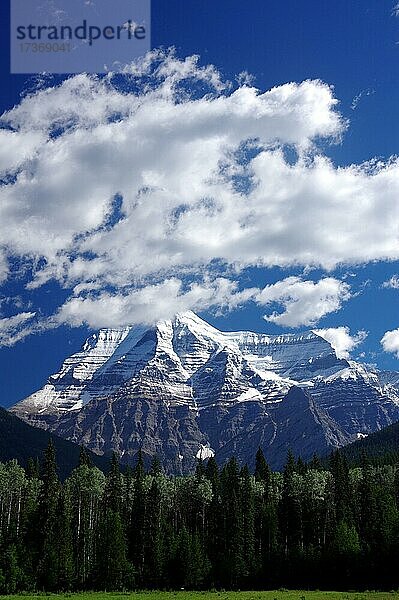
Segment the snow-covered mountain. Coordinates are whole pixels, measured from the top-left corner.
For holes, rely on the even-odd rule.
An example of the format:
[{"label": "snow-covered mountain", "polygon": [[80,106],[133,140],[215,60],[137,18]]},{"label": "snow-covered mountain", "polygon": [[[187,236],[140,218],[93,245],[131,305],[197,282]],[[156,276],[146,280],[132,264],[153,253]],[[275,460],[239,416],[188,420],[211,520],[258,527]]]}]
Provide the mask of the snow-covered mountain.
[{"label": "snow-covered mountain", "polygon": [[361,364],[338,358],[330,343],[314,332],[273,336],[248,332],[220,332],[190,311],[151,327],[128,327],[121,329],[104,329],[88,338],[81,351],[66,359],[59,372],[51,376],[44,387],[13,407],[12,412],[31,424],[53,431],[63,437],[85,445],[100,454],[114,449],[128,463],[141,446],[146,455],[158,454],[169,471],[186,472],[192,470],[197,456],[204,458],[214,454],[221,461],[234,454],[242,461],[251,462],[258,446],[262,447],[272,467],[281,467],[289,448],[306,459],[314,453],[337,447],[399,420],[399,374],[380,372]]}]

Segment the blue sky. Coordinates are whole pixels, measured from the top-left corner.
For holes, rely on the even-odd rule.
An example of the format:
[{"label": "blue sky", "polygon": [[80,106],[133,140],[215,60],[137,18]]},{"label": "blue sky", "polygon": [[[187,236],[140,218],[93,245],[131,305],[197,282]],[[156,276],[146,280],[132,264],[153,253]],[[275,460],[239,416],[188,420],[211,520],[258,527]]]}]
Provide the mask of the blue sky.
[{"label": "blue sky", "polygon": [[[314,137],[318,153],[331,160],[335,169],[376,159],[385,162],[398,153],[399,131],[398,109],[399,103],[399,18],[394,15],[394,2],[379,0],[357,3],[340,0],[333,3],[325,1],[239,1],[152,0],[152,48],[175,46],[178,60],[198,53],[200,65],[213,64],[223,79],[234,81],[238,74],[245,71],[253,76],[253,85],[262,92],[287,83],[320,80],[333,88],[332,94],[339,102],[332,109],[349,123],[340,133],[341,140],[333,143],[330,136],[322,134]],[[365,194],[370,192],[375,205],[371,211],[380,227],[384,227],[383,216],[392,226],[389,253],[391,261],[385,259],[382,239],[374,239],[373,221],[364,222],[365,211],[359,211],[359,240],[352,244],[337,233],[336,246],[348,247],[345,264],[326,267],[326,256],[322,265],[295,264],[295,241],[289,260],[280,260],[281,266],[259,265],[251,257],[237,273],[236,257],[219,267],[220,258],[216,252],[212,266],[203,261],[199,271],[209,279],[200,283],[217,300],[200,300],[198,313],[220,329],[247,329],[277,333],[285,330],[348,328],[352,337],[362,330],[369,335],[351,351],[353,356],[389,369],[398,369],[396,338],[391,338],[390,352],[384,352],[380,342],[384,334],[399,327],[397,300],[399,292],[394,277],[398,273],[398,196],[391,192],[397,180],[397,172],[385,176],[375,189],[364,174]],[[16,343],[0,347],[0,399],[4,406],[11,405],[41,386],[50,373],[57,371],[63,358],[79,349],[91,326],[108,323],[89,317],[81,323],[69,304],[56,326],[39,328]],[[36,313],[44,322],[70,300],[73,284],[61,284],[55,276],[36,289],[25,289],[32,277],[32,259],[40,269],[40,251],[33,257],[16,250],[8,258],[9,274],[0,288],[0,318],[9,319],[18,314]],[[1,78],[1,113],[20,103],[20,94],[34,86],[33,78],[9,74],[8,19],[6,14],[1,39],[0,66]],[[262,317],[287,313],[287,293],[294,302],[292,309],[294,316],[308,309],[302,305],[309,291],[321,302],[326,301],[325,286],[333,303],[318,315],[295,320],[292,316],[266,321]],[[218,306],[217,298],[227,295],[215,289],[213,274],[238,284],[230,294],[237,299]],[[348,194],[342,190],[347,205],[340,205],[342,221],[353,219],[359,196]],[[161,281],[179,275],[177,266],[159,275],[150,270],[145,275],[146,285],[159,285]],[[192,263],[183,264],[181,278],[184,291],[199,280]],[[108,280],[104,289],[107,294],[126,294],[126,284]],[[308,96],[299,89],[297,103],[303,102],[303,113],[309,121]],[[180,306],[172,284],[162,294],[172,294],[170,304]],[[237,293],[256,288],[252,296],[238,302]],[[321,87],[315,85],[310,93],[325,95]],[[314,213],[313,230],[319,227],[319,217]],[[285,282],[283,291],[275,287],[281,281]],[[102,303],[95,311],[107,312]],[[225,256],[234,255],[229,245]],[[53,78],[52,85],[60,82],[62,78]],[[316,124],[308,122],[308,127],[317,129]],[[364,183],[353,183],[354,190]],[[385,201],[390,192],[394,200]],[[251,127],[240,119],[239,125]],[[365,246],[363,256],[358,244]],[[188,200],[182,197],[180,207]],[[195,86],[200,83],[197,72]],[[352,258],[357,251],[360,259]],[[247,137],[254,136],[252,128]]]}]

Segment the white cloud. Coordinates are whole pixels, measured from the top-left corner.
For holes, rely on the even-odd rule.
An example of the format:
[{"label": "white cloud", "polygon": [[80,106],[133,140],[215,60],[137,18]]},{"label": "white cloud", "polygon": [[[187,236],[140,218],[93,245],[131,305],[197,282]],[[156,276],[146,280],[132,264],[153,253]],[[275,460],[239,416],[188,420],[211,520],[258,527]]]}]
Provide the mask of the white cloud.
[{"label": "white cloud", "polygon": [[338,358],[349,359],[352,351],[365,340],[368,334],[362,330],[353,335],[350,334],[350,329],[344,325],[340,327],[334,328],[315,329],[314,332],[319,335],[331,344],[331,345],[336,352]]},{"label": "white cloud", "polygon": [[283,309],[282,313],[275,312],[264,316],[265,320],[289,327],[296,327],[313,325],[326,315],[339,309],[343,302],[351,298],[350,288],[348,284],[331,277],[327,277],[317,282],[305,281],[298,277],[289,277],[276,283],[265,287],[256,297],[256,301],[262,305],[277,303],[281,305]]},{"label": "white cloud", "polygon": [[99,328],[104,326],[117,327],[134,323],[150,323],[156,320],[172,318],[177,312],[189,310],[202,310],[209,307],[225,307],[231,309],[249,300],[258,290],[250,289],[239,291],[236,283],[223,278],[219,278],[213,281],[205,281],[201,284],[195,283],[184,289],[182,282],[176,278],[171,278],[159,284],[151,285],[122,294],[112,294],[105,292],[85,297],[75,297],[68,300],[61,308],[54,320],[54,324],[66,323],[76,327],[85,324],[93,328]]},{"label": "white cloud", "polygon": [[[29,290],[55,279],[72,294],[56,318],[79,322],[76,310],[83,310],[82,321],[97,322],[98,305],[111,306],[100,318],[115,323],[126,313],[133,319],[155,320],[170,296],[170,306],[216,306],[221,293],[209,290],[233,273],[251,266],[319,266],[328,270],[341,263],[354,264],[399,257],[397,241],[399,178],[399,160],[338,168],[317,150],[318,140],[339,141],[347,125],[338,113],[332,88],[319,80],[284,84],[264,92],[250,86],[248,79],[241,79],[236,90],[223,82],[215,67],[199,67],[196,56],[179,61],[174,55],[154,52],[127,68],[122,90],[111,73],[103,78],[79,74],[56,86],[34,92],[1,118],[0,136],[10,141],[11,152],[0,153],[0,165],[8,181],[0,189],[0,245],[8,255],[34,265]],[[268,318],[282,325],[312,324],[326,314],[338,309],[349,293],[343,283],[326,277],[317,283],[294,281],[290,296],[281,295],[284,312]],[[230,301],[224,293],[223,307],[254,297],[252,291],[238,292],[235,284],[230,282]],[[288,145],[299,158],[293,165],[284,154]],[[147,302],[155,290],[163,290],[166,299]],[[124,199],[117,219],[113,200],[118,195]],[[133,309],[130,298],[142,308]],[[307,292],[316,302],[307,301]],[[194,288],[199,299],[193,299]]]},{"label": "white cloud", "polygon": [[11,346],[25,337],[30,334],[31,330],[27,323],[32,320],[35,315],[35,312],[25,312],[6,318],[0,318],[0,346]]},{"label": "white cloud", "polygon": [[387,331],[381,339],[381,344],[385,352],[395,354],[399,359],[399,329],[395,329],[397,330]]},{"label": "white cloud", "polygon": [[30,131],[18,132],[0,129],[0,177],[8,173],[12,173],[28,160],[33,158],[37,150],[46,140],[45,136],[39,131]]},{"label": "white cloud", "polygon": [[383,283],[382,286],[384,288],[399,289],[399,276],[395,274],[388,280]]},{"label": "white cloud", "polygon": [[220,277],[212,280],[205,276],[203,281],[184,285],[181,279],[175,277],[154,285],[146,285],[138,289],[126,290],[122,293],[111,293],[98,290],[94,292],[80,285],[75,288],[76,296],[69,299],[60,309],[53,321],[55,325],[66,323],[73,326],[88,325],[93,328],[108,326],[116,327],[130,324],[136,322],[149,323],[159,319],[168,319],[178,312],[189,310],[200,311],[209,308],[231,310],[252,300],[260,305],[267,305],[275,302],[284,306],[283,314],[274,313],[264,319],[289,327],[314,324],[327,314],[339,309],[341,303],[351,297],[349,285],[330,278],[325,278],[316,283],[295,277],[291,277],[262,289],[256,288],[239,289],[238,282]]}]

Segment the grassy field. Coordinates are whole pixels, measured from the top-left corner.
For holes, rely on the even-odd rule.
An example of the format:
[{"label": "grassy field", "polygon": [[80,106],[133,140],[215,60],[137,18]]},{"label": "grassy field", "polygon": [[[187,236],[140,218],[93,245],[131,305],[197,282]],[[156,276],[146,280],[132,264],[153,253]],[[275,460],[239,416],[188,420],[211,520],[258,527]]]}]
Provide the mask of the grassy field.
[{"label": "grassy field", "polygon": [[275,591],[253,592],[191,592],[187,591],[171,592],[148,592],[126,593],[87,593],[65,594],[34,594],[6,596],[0,596],[0,600],[35,600],[47,598],[54,600],[132,600],[399,600],[399,591],[385,592],[353,592],[295,591],[277,590]]}]

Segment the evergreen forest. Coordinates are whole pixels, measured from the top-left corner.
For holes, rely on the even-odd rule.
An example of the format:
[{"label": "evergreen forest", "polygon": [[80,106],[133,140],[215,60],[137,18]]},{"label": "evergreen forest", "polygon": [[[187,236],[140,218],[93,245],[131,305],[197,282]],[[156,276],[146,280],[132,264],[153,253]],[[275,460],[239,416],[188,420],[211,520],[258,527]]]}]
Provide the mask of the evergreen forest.
[{"label": "evergreen forest", "polygon": [[325,464],[315,458],[306,464],[289,453],[283,472],[271,472],[261,449],[257,453],[254,474],[246,466],[240,467],[233,456],[221,469],[214,459],[198,463],[195,475],[181,477],[165,475],[157,458],[146,471],[140,451],[134,468],[122,469],[113,455],[107,474],[92,465],[89,454],[82,448],[78,465],[63,482],[59,479],[54,445],[50,443],[41,462],[30,460],[25,470],[14,460],[0,464],[0,592],[166,589],[274,589],[282,587],[294,589],[399,589],[399,464],[370,464],[365,454],[359,466],[350,466],[345,456],[336,450]]}]

